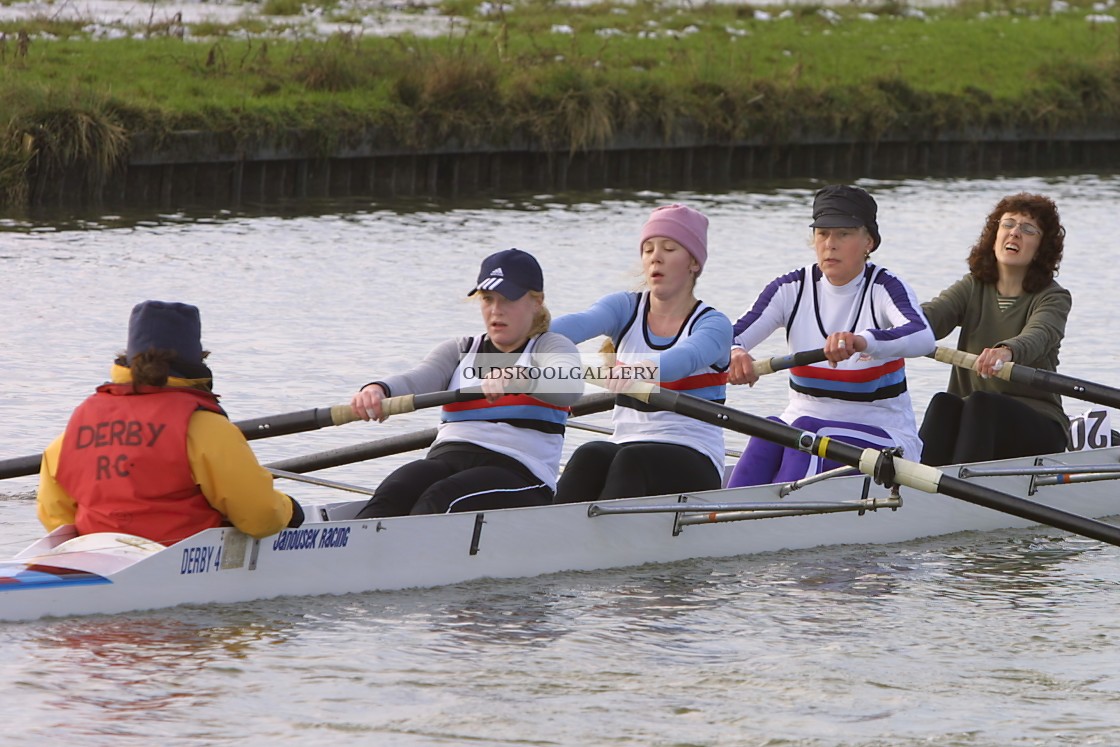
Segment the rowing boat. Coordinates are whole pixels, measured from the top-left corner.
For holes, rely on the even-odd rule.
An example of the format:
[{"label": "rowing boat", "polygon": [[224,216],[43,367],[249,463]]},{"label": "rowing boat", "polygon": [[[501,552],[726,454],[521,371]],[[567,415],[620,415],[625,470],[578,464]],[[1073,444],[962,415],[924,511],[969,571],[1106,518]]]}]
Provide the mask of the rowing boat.
[{"label": "rowing boat", "polygon": [[[0,565],[0,621],[21,621],[45,617],[150,610],[186,604],[234,603],[286,596],[308,596],[433,587],[486,578],[513,578],[838,545],[894,543],[967,531],[987,531],[1042,523],[1120,546],[1120,527],[1095,520],[1120,514],[1120,497],[1110,483],[1120,477],[1120,445],[937,469],[903,459],[893,450],[862,449],[712,402],[645,384],[626,393],[653,406],[839,462],[846,467],[793,483],[616,500],[477,512],[370,519],[354,519],[366,500],[337,502],[318,507],[301,526],[258,541],[230,527],[209,529],[168,547],[131,535],[102,533],[78,536],[73,526],[59,528]],[[381,443],[350,450],[339,450],[270,466],[274,474],[344,489],[356,488],[298,474],[386,453]],[[298,432],[353,420],[347,406],[293,413],[243,424],[248,431]],[[1000,377],[1031,377],[1031,385],[1078,395],[1098,403],[1120,404],[1120,391],[1070,377],[1036,376],[1034,370],[1009,364]],[[478,395],[455,391],[393,398],[392,412],[406,412]],[[764,362],[762,373],[823,359],[823,351],[806,351]],[[610,404],[599,394],[574,405],[572,413],[600,411]],[[434,434],[420,434],[392,450],[423,448]],[[944,354],[946,362],[970,367],[968,356]],[[10,460],[13,473],[26,469],[33,458]]]},{"label": "rowing boat", "polygon": [[[1029,526],[1034,522],[940,494],[881,487],[868,476],[835,474],[803,482],[621,500],[468,513],[374,519],[353,519],[364,500],[319,505],[303,526],[257,541],[232,528],[211,528],[167,548],[134,536],[117,534],[76,535],[72,527],[59,528],[0,565],[0,621],[168,608],[177,605],[245,602],[276,597],[326,595],[441,586],[485,578],[514,578],[837,545],[894,543],[961,532]],[[1091,517],[1120,515],[1120,497],[1111,481],[1120,476],[1120,446],[941,469],[943,473],[1015,497]]]}]

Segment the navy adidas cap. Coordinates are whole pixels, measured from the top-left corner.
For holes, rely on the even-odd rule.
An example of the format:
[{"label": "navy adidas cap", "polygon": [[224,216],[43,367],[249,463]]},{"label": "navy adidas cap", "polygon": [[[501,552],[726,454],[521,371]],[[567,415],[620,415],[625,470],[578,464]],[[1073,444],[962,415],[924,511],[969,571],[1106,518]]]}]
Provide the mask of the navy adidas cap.
[{"label": "navy adidas cap", "polygon": [[512,248],[490,255],[482,262],[476,286],[466,295],[471,296],[480,291],[491,291],[499,293],[509,300],[516,301],[530,291],[543,292],[543,274],[540,266],[533,256],[516,248]]}]

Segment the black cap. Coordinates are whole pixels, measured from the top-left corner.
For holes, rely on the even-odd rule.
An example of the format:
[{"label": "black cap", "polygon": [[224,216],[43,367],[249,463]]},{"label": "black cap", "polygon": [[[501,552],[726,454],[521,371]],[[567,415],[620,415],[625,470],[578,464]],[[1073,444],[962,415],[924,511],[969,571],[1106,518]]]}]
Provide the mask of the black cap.
[{"label": "black cap", "polygon": [[829,185],[818,191],[815,196],[813,210],[813,221],[810,227],[817,228],[866,227],[873,240],[872,252],[881,244],[877,221],[877,204],[868,192],[860,188],[847,185]]},{"label": "black cap", "polygon": [[479,291],[496,291],[511,301],[517,301],[529,291],[543,292],[543,274],[540,266],[533,256],[516,248],[512,248],[491,255],[482,262],[476,286],[466,295],[470,296]]}]

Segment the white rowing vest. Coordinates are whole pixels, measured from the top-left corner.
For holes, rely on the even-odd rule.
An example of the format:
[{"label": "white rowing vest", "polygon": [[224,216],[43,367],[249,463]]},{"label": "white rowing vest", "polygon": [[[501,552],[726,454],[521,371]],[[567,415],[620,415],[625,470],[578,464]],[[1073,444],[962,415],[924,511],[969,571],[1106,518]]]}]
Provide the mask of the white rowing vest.
[{"label": "white rowing vest", "polygon": [[[610,440],[616,443],[640,442],[644,441],[677,444],[691,448],[707,456],[722,476],[726,454],[722,428],[685,416],[653,408],[633,398],[618,397],[613,413],[614,434]],[[699,302],[673,339],[667,344],[657,344],[651,341],[647,323],[649,292],[640,295],[634,315],[624,328],[617,344],[617,357],[620,362],[634,364],[670,349],[679,342],[689,337],[696,321],[706,313],[715,311],[712,307]],[[660,387],[721,403],[726,399],[727,368],[705,366],[676,381],[660,381]]]},{"label": "white rowing vest", "polygon": [[[451,404],[443,407],[439,429],[433,445],[446,442],[468,442],[515,459],[555,491],[563,443],[564,428],[569,412],[569,408],[553,405],[525,394],[508,394],[491,403],[483,399]],[[481,386],[481,379],[464,376],[464,370],[477,371],[476,358],[485,339],[483,335],[472,339],[470,348],[465,352],[451,378],[448,389],[458,389]],[[538,340],[538,336],[531,338],[514,365],[528,367],[533,365],[532,354]]]},{"label": "white rowing vest", "polygon": [[[789,370],[790,400],[781,417],[787,424],[799,417],[808,416],[826,420],[854,422],[883,428],[903,450],[907,458],[916,460],[922,452],[922,442],[917,433],[911,399],[907,387],[904,358],[868,359],[855,355],[833,368],[826,363],[795,367]],[[820,278],[815,266],[802,269],[804,281],[787,326],[787,338],[790,350],[809,350],[823,347],[829,331],[852,331],[883,328],[876,314],[873,291],[876,277],[883,269],[869,265],[863,274],[845,286],[837,287]]]}]

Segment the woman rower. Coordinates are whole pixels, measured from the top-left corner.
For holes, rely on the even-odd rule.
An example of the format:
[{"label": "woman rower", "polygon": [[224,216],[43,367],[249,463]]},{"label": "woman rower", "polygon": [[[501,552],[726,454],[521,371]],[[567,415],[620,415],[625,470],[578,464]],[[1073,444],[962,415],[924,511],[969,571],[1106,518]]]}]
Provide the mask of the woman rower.
[{"label": "woman rower", "polygon": [[[548,332],[550,315],[544,304],[543,272],[533,256],[516,248],[487,256],[469,296],[479,296],[485,334],[449,340],[434,348],[418,366],[404,373],[366,384],[351,400],[353,411],[363,420],[383,420],[382,398],[480,386],[486,399],[444,406],[436,439],[425,458],[400,467],[383,480],[357,518],[470,511],[549,504],[553,498],[569,407],[581,396],[582,380],[510,377],[513,370],[569,370],[579,366],[578,350],[566,337]],[[531,394],[511,384],[516,381],[533,383]]]},{"label": "woman rower", "polygon": [[[578,343],[606,334],[617,356],[613,372],[619,382],[642,377],[642,362],[656,356],[660,367],[661,386],[723,403],[731,335],[728,317],[694,297],[695,284],[707,260],[707,218],[692,208],[677,204],[656,208],[644,225],[638,241],[646,289],[641,293],[619,292],[605,296],[586,311],[559,317],[551,328]],[[577,448],[559,481],[555,502],[562,503],[716,489],[723,483],[724,445],[722,429],[678,414],[653,410],[630,397],[618,396],[613,415],[614,431],[609,441],[592,441]]]},{"label": "woman rower", "polygon": [[[907,385],[904,358],[931,353],[935,340],[910,287],[896,275],[867,261],[880,244],[876,202],[865,190],[849,185],[830,185],[815,193],[812,228],[816,263],[772,280],[734,326],[736,348],[732,349],[730,376],[731,384],[753,384],[757,379],[749,351],[783,327],[791,352],[822,348],[828,363],[791,368],[789,402],[779,421],[859,446],[878,448],[901,447],[906,457],[916,459],[922,451]],[[842,465],[753,437],[729,479],[729,487],[792,481]]]},{"label": "woman rower", "polygon": [[1054,280],[1062,258],[1065,233],[1055,203],[1043,195],[1021,193],[1003,197],[988,215],[968,258],[969,273],[922,307],[938,340],[960,327],[957,349],[978,355],[972,370],[954,367],[950,374],[948,391],[933,395],[922,424],[921,436],[925,444],[922,462],[936,466],[1058,452],[1066,449],[1069,423],[1058,395],[994,377],[998,367],[1014,361],[1044,371],[1057,371],[1059,350],[1072,304],[1071,294]]}]

